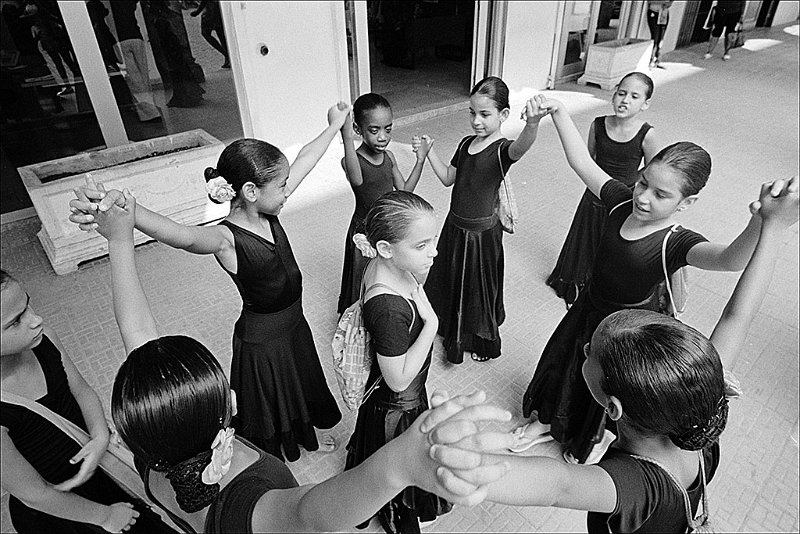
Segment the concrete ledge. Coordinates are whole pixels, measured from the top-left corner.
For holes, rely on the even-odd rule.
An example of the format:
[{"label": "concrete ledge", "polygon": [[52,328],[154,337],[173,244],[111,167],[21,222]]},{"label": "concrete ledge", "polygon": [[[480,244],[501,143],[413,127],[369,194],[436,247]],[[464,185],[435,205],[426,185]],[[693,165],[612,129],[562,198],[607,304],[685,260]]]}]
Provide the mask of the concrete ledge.
[{"label": "concrete ledge", "polygon": [[583,85],[590,83],[596,84],[605,90],[611,90],[625,74],[633,71],[648,72],[653,43],[651,40],[624,38],[590,45],[584,74],[578,78],[577,83]]}]

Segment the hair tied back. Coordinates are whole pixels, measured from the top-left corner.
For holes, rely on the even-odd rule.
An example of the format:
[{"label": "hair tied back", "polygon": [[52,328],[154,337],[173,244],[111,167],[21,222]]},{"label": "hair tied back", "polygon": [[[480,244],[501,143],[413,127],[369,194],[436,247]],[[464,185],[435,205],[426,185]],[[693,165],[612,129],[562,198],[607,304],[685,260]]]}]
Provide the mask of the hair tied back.
[{"label": "hair tied back", "polygon": [[211,180],[220,176],[220,175],[217,169],[213,167],[207,167],[204,172],[204,176],[206,181],[207,182]]}]

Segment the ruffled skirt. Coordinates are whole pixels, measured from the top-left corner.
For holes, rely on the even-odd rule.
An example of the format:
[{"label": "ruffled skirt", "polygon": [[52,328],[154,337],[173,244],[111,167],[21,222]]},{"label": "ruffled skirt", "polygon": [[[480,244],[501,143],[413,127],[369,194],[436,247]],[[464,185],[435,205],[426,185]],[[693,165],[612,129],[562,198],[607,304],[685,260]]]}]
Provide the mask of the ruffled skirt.
[{"label": "ruffled skirt", "polygon": [[294,461],[300,457],[299,445],[312,452],[319,447],[314,428],[328,429],[336,425],[342,418],[335,400],[328,387],[315,346],[310,328],[303,314],[301,298],[294,303],[284,310],[270,314],[257,314],[244,309],[234,328],[231,385],[237,396],[238,412],[234,422],[237,433],[265,451],[279,458]]}]

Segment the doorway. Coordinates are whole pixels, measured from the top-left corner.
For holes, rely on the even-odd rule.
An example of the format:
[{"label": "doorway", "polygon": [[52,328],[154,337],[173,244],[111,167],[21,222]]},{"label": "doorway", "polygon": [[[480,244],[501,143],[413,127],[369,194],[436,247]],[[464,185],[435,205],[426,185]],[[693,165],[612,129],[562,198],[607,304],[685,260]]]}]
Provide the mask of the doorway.
[{"label": "doorway", "polygon": [[476,2],[472,0],[445,1],[429,0],[366,0],[366,31],[359,32],[359,7],[357,1],[347,0],[345,4],[352,98],[369,91],[381,94],[391,103],[396,118],[402,117],[463,103],[468,97],[471,84],[471,75]]}]

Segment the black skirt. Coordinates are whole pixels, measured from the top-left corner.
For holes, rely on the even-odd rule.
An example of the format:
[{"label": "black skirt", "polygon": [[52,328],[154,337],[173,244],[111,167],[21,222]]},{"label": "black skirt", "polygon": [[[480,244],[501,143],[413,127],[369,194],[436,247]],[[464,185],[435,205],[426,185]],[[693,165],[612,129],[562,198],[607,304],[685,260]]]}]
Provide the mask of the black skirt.
[{"label": "black skirt", "polygon": [[332,428],[341,420],[341,413],[328,387],[315,346],[310,328],[303,314],[301,299],[282,311],[270,314],[257,314],[244,309],[234,328],[231,385],[237,396],[238,412],[234,423],[237,433],[265,451],[279,458],[294,461],[300,457],[299,445],[310,451],[318,450],[318,444],[314,427],[323,429]]},{"label": "black skirt", "polygon": [[523,398],[523,415],[528,418],[535,409],[539,421],[551,425],[550,433],[555,439],[569,448],[575,458],[583,463],[594,445],[602,439],[605,426],[605,408],[594,400],[583,377],[582,368],[585,358],[584,347],[602,320],[610,314],[623,309],[637,309],[658,310],[658,300],[656,291],[644,301],[636,304],[622,304],[607,302],[592,294],[592,284],[589,283],[559,324],[543,350],[532,379]]},{"label": "black skirt", "polygon": [[[393,392],[383,381],[360,407],[354,431],[347,446],[346,471],[360,464],[384,445],[404,432],[428,407],[424,378],[428,373],[424,373],[421,380],[419,375],[405,391]],[[384,529],[391,533],[419,533],[419,521],[430,521],[452,510],[452,504],[436,495],[415,487],[408,487],[380,509],[377,515]]]},{"label": "black skirt", "polygon": [[546,281],[547,285],[553,288],[558,296],[564,299],[569,306],[574,303],[578,294],[590,278],[597,250],[604,231],[608,214],[608,207],[587,188],[580,201],[554,269]]},{"label": "black skirt", "polygon": [[448,361],[462,364],[464,351],[476,352],[480,357],[497,358],[501,354],[501,342],[498,328],[505,320],[503,297],[504,257],[502,241],[502,228],[496,216],[474,219],[465,219],[450,212],[443,226],[437,248],[438,255],[429,273],[425,286],[426,293],[439,318],[439,334],[443,336]]},{"label": "black skirt", "polygon": [[364,270],[368,262],[368,258],[364,257],[356,246],[352,238],[355,233],[365,233],[364,220],[355,214],[353,214],[347,233],[344,250],[344,258],[341,283],[341,287],[337,310],[340,315],[351,305],[360,298],[360,288],[363,277]]}]

